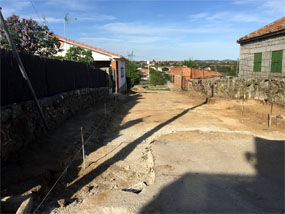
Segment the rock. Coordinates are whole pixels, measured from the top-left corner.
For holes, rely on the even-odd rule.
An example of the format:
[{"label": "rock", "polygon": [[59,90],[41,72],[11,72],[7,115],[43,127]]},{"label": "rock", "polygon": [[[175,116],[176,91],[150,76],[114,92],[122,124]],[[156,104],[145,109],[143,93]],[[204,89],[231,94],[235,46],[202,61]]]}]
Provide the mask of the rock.
[{"label": "rock", "polygon": [[34,199],[34,197],[32,193],[26,200],[24,200],[18,209],[16,213],[17,214],[23,214],[30,213],[32,211]]},{"label": "rock", "polygon": [[30,198],[31,198],[32,194],[24,196],[21,195],[13,196],[8,196],[1,199],[1,212],[4,213],[16,213],[19,208],[22,204],[24,202]]}]

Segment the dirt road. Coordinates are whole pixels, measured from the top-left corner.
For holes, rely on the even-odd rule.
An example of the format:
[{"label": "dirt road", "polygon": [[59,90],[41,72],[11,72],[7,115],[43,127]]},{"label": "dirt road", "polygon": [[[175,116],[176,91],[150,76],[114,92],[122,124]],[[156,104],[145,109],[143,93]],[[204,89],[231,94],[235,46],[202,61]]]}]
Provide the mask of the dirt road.
[{"label": "dirt road", "polygon": [[[186,92],[164,91],[151,91],[137,86],[134,91],[118,108],[111,116],[109,125],[104,135],[103,146],[94,151],[91,146],[87,147],[86,169],[76,165],[67,172],[65,177],[41,211],[64,214],[69,213],[154,213],[233,212],[284,212],[284,154],[285,120],[273,120],[271,129],[267,129],[267,116],[271,106],[254,101],[246,101],[245,106],[245,113],[241,114],[241,101],[212,98],[207,104],[203,95]],[[141,182],[146,182],[147,186],[138,194],[121,191]],[[273,114],[285,114],[284,108],[274,105]],[[76,172],[76,176],[69,176],[69,172]]]}]

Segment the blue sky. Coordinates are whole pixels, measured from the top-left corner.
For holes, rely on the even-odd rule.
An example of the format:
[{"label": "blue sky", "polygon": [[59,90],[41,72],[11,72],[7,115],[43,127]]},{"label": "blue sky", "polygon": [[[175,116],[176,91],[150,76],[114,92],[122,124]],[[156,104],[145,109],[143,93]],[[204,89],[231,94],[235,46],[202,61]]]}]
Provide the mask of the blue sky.
[{"label": "blue sky", "polygon": [[64,16],[68,13],[71,21],[66,25],[66,37],[99,48],[126,56],[133,50],[136,60],[156,60],[215,59],[237,59],[239,55],[239,46],[236,42],[237,39],[255,30],[280,18],[285,15],[285,7],[284,0],[175,0],[122,0],[118,1],[112,0],[0,0],[4,17],[14,14],[27,18],[32,18],[42,23],[41,17],[45,15],[49,29],[59,35],[64,37]]}]

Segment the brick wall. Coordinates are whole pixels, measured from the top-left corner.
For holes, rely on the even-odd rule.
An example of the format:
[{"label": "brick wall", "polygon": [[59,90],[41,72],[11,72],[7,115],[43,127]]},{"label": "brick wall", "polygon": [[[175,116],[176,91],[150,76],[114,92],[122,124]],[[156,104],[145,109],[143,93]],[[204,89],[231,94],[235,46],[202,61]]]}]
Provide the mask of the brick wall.
[{"label": "brick wall", "polygon": [[219,72],[203,70],[193,68],[179,67],[174,67],[176,68],[171,68],[170,73],[171,71],[171,79],[175,87],[177,87],[186,90],[188,89],[188,81],[192,79],[205,79],[210,78],[217,77],[221,76]]}]

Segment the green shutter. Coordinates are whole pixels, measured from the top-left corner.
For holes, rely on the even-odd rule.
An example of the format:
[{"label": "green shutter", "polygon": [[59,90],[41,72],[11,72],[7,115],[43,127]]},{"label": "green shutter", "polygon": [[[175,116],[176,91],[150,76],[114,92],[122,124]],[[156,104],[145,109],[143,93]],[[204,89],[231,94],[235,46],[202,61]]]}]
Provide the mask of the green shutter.
[{"label": "green shutter", "polygon": [[271,72],[281,73],[282,71],[282,61],[283,51],[281,50],[277,51],[272,51],[271,69]]},{"label": "green shutter", "polygon": [[262,53],[254,53],[254,66],[253,71],[256,72],[261,72],[262,57]]}]

